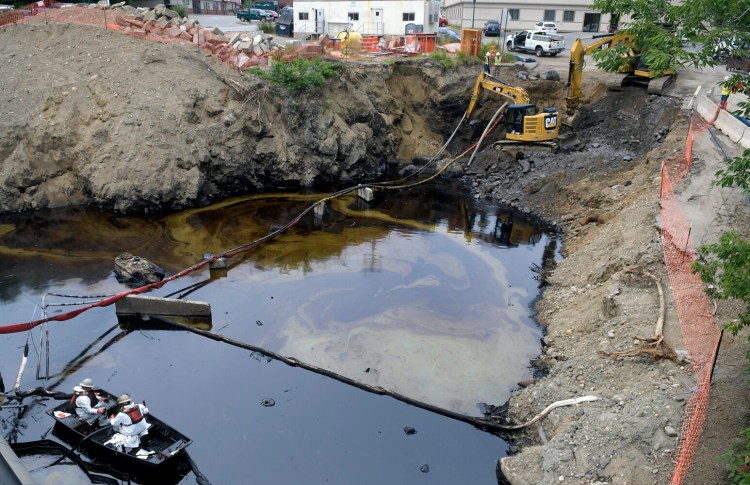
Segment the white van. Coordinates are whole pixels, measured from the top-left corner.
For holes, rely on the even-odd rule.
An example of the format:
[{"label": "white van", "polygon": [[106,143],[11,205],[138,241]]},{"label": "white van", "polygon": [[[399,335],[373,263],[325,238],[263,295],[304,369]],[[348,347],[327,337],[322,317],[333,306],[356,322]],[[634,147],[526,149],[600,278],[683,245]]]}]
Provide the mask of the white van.
[{"label": "white van", "polygon": [[553,22],[537,22],[534,26],[532,30],[534,32],[542,32],[550,34],[556,34],[557,32],[556,24]]}]

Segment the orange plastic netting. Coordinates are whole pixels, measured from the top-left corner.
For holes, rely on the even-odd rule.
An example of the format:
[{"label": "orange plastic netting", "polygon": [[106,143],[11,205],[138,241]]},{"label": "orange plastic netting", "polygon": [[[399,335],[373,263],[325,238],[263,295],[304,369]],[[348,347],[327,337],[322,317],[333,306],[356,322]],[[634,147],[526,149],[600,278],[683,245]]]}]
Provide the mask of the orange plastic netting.
[{"label": "orange plastic netting", "polygon": [[690,225],[683,213],[674,191],[675,187],[686,175],[691,165],[693,140],[699,136],[705,136],[713,121],[707,122],[697,115],[692,115],[684,155],[671,158],[663,162],[661,177],[662,228],[661,228],[664,259],[670,282],[682,336],[695,373],[696,385],[685,408],[681,435],[678,443],[679,455],[671,481],[671,485],[679,485],[683,483],[697,447],[708,407],[711,373],[721,332],[712,315],[712,309],[699,276],[691,271],[695,250],[691,236]]}]

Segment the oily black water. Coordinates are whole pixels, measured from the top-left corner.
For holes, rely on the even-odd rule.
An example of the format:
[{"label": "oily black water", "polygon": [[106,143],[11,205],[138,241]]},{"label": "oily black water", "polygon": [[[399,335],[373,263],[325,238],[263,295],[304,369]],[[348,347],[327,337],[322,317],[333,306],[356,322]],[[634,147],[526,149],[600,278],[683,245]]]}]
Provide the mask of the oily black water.
[{"label": "oily black water", "polygon": [[[310,215],[273,241],[229,260],[230,268],[222,272],[196,271],[149,294],[210,302],[213,311],[212,331],[453,412],[479,417],[479,403],[502,405],[519,382],[532,376],[529,361],[539,353],[540,332],[529,306],[539,293],[536,269],[555,253],[556,237],[525,218],[497,207],[482,207],[443,186],[425,186],[393,194],[368,206],[354,197],[331,201],[323,218]],[[0,338],[0,370],[10,388],[26,341],[32,349],[21,388],[53,385],[66,392],[86,376],[113,394],[127,393],[146,404],[154,414],[194,440],[188,451],[211,483],[361,483],[495,483],[495,461],[506,454],[506,442],[471,426],[295,367],[183,331],[149,329],[147,322],[136,331],[125,332],[110,307],[92,309],[67,322],[55,322],[27,333],[4,335]],[[127,289],[116,281],[112,273],[114,257],[125,251],[151,260],[173,274],[214,253],[245,244],[290,221],[321,196],[301,194],[268,194],[238,199],[166,216],[128,217],[78,209],[48,211],[0,223],[0,277],[1,325],[24,322],[50,315],[72,309],[55,304],[92,301],[91,296],[117,293]],[[18,430],[18,441],[37,439],[52,426],[43,411],[56,401],[38,401],[25,413]],[[13,421],[9,410],[0,413],[5,425]],[[49,356],[45,352],[44,331],[49,333]],[[192,474],[181,483],[195,483]]]}]

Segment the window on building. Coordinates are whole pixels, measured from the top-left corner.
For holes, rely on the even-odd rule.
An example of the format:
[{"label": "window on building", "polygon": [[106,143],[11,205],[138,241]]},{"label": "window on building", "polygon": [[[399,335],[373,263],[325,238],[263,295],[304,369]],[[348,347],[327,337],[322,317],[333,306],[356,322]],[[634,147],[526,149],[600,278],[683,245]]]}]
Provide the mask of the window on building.
[{"label": "window on building", "polygon": [[299,12],[299,20],[309,20],[309,12]]},{"label": "window on building", "polygon": [[574,11],[566,10],[564,13],[563,18],[563,22],[574,22],[575,13]]},{"label": "window on building", "polygon": [[519,20],[520,14],[520,10],[518,9],[510,9],[509,8],[508,13],[510,20]]},{"label": "window on building", "polygon": [[348,15],[348,20],[351,21],[359,21],[359,13],[357,12],[349,12]]},{"label": "window on building", "polygon": [[415,19],[415,13],[403,13],[403,21],[414,21]]},{"label": "window on building", "polygon": [[554,10],[545,10],[544,13],[544,21],[555,21],[555,15],[556,11]]}]

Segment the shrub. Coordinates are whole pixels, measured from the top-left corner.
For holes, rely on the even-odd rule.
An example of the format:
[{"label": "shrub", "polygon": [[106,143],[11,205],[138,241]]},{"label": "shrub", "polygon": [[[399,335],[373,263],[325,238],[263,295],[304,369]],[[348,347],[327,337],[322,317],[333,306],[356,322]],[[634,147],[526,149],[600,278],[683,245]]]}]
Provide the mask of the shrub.
[{"label": "shrub", "polygon": [[286,87],[291,90],[302,90],[323,85],[326,79],[334,75],[340,66],[336,63],[332,62],[324,61],[318,58],[308,60],[300,58],[290,62],[274,62],[270,69],[254,68],[249,70],[248,72],[261,78]]},{"label": "shrub", "polygon": [[700,275],[701,279],[706,286],[707,295],[720,299],[738,299],[746,304],[746,310],[739,315],[739,322],[726,324],[725,328],[735,335],[744,327],[750,326],[750,282],[750,241],[744,240],[731,231],[721,234],[718,244],[705,244],[700,246],[701,258],[693,264],[692,269]]},{"label": "shrub", "polygon": [[181,5],[172,5],[171,4],[170,9],[174,11],[181,17],[187,17],[185,7]]},{"label": "shrub", "polygon": [[275,23],[270,21],[263,21],[265,22],[261,22],[260,28],[263,33],[270,34],[274,34],[275,32]]},{"label": "shrub", "polygon": [[746,428],[740,433],[742,438],[736,441],[733,448],[718,457],[719,461],[722,461],[728,464],[728,476],[730,483],[737,484],[746,484],[750,483],[750,428]]},{"label": "shrub", "polygon": [[456,66],[453,57],[449,55],[445,50],[441,49],[436,49],[428,56],[431,58],[440,61],[443,65],[445,69],[450,69]]}]

